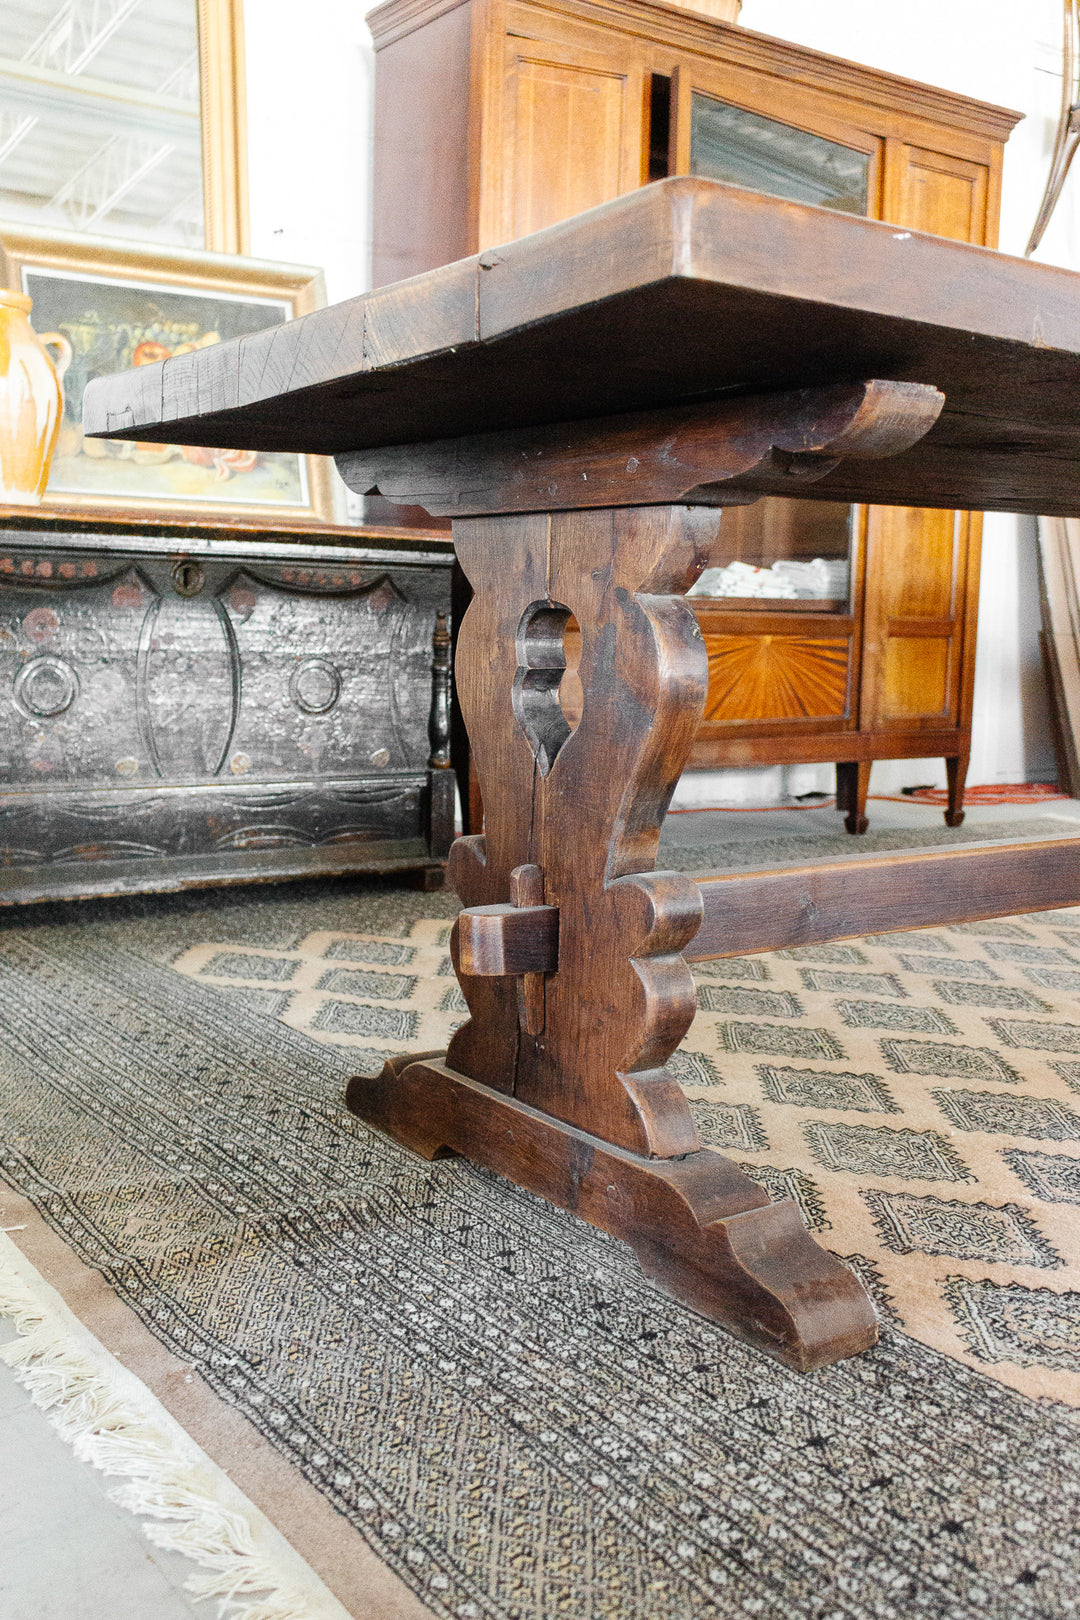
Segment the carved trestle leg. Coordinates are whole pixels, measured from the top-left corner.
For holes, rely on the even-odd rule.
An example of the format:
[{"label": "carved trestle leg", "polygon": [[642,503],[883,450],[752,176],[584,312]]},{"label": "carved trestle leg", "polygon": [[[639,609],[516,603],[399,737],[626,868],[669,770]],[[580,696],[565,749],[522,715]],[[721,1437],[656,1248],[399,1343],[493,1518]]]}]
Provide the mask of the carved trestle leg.
[{"label": "carved trestle leg", "polygon": [[[458,690],[485,806],[485,834],[456,841],[449,874],[466,908],[451,940],[454,962],[471,1015],[444,1057],[394,1058],[379,1077],[353,1079],[347,1100],[354,1111],[424,1157],[463,1153],[632,1244],[645,1273],[678,1298],[795,1367],[810,1369],[875,1343],[874,1312],[858,1279],[810,1239],[792,1202],[769,1204],[765,1192],[724,1157],[700,1146],[687,1101],[666,1063],[695,1016],[694,982],[681,953],[701,924],[699,885],[682,874],[653,871],[661,823],[699,723],[707,681],[706,654],[694,615],[681,596],[706,564],[720,515],[706,508],[643,506],[456,520],[457,553],[475,592],[458,643]],[[564,631],[572,615],[581,629],[582,714],[573,731],[559,703]]]},{"label": "carved trestle leg", "polygon": [[[471,1015],[445,1053],[395,1058],[378,1077],[353,1079],[347,1097],[355,1112],[424,1156],[464,1153],[631,1243],[646,1273],[672,1294],[793,1366],[807,1369],[857,1352],[876,1342],[874,1311],[858,1280],[808,1237],[791,1202],[770,1205],[763,1190],[720,1155],[700,1147],[687,1102],[666,1063],[695,1015],[694,985],[682,954],[704,915],[700,888],[684,874],[654,872],[661,821],[701,719],[707,672],[704,644],[683,594],[710,558],[719,520],[712,508],[773,493],[800,493],[845,457],[899,454],[929,430],[943,397],[926,385],[871,380],[350,453],[338,465],[350,487],[453,516],[458,557],[475,593],[458,639],[458,692],[485,807],[485,836],[460,838],[451,851],[450,876],[465,905],[452,937],[455,966]],[[572,616],[580,626],[583,705],[575,728],[560,706],[565,630]]]}]

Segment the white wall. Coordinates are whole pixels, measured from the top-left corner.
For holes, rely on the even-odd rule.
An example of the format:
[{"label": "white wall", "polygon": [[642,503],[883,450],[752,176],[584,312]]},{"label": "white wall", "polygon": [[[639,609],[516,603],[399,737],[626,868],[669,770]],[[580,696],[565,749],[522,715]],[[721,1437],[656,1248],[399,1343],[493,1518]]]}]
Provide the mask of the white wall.
[{"label": "white wall", "polygon": [[[323,266],[331,302],[354,295],[369,286],[373,50],[358,0],[306,0],[301,11],[285,0],[245,0],[252,254]],[[1024,112],[1006,148],[1000,242],[1005,251],[1022,253],[1042,193],[1060,96],[1060,0],[907,0],[900,6],[878,0],[743,0],[742,25]],[[971,782],[1004,782],[1053,776],[1053,760],[1039,658],[1034,524],[996,514],[985,521]],[[682,800],[765,799],[832,786],[831,768],[803,766],[766,772],[698,773],[683,780]],[[1036,257],[1080,269],[1080,164]],[[941,761],[882,762],[875,766],[871,791],[889,792],[914,782],[944,782]]]},{"label": "white wall", "polygon": [[323,267],[330,303],[364,292],[370,283],[371,116],[374,58],[361,0],[257,0],[245,0],[244,15],[247,80],[251,253],[255,256]]},{"label": "white wall", "polygon": [[[316,266],[324,271],[328,302],[338,302],[366,291],[370,287],[372,126],[374,54],[361,0],[305,0],[301,8],[290,0],[244,0],[244,16],[247,81],[250,253],[255,257]],[[332,474],[335,521],[360,522],[361,502]]]}]

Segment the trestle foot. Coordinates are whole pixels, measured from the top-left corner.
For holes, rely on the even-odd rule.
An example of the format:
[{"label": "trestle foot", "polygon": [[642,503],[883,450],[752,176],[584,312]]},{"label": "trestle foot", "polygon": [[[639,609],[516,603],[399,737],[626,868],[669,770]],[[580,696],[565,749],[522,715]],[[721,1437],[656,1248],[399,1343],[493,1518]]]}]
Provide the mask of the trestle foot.
[{"label": "trestle foot", "polygon": [[614,1146],[456,1072],[430,1054],[391,1058],[377,1077],[353,1076],[347,1091],[348,1108],[404,1146],[428,1159],[461,1153],[632,1245],[644,1273],[667,1293],[787,1365],[806,1371],[871,1348],[878,1337],[873,1307],[859,1279],[811,1239],[792,1200],[770,1204],[765,1191],[722,1155],[704,1148],[673,1159],[645,1158]]}]

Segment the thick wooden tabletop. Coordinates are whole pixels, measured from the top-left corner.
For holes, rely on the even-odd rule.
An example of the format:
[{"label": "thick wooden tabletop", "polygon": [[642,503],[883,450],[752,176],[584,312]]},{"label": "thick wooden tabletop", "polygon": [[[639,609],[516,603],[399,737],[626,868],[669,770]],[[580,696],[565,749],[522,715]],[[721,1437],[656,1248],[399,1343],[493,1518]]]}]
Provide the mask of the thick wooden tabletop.
[{"label": "thick wooden tabletop", "polygon": [[885,461],[849,460],[805,492],[810,498],[1080,515],[1080,274],[856,217],[787,202],[710,181],[679,178],[656,183],[527,238],[253,335],[89,384],[83,400],[86,432],[140,440],[327,454],[640,409],[727,394],[871,377],[934,384],[947,396],[939,422],[915,448]]}]

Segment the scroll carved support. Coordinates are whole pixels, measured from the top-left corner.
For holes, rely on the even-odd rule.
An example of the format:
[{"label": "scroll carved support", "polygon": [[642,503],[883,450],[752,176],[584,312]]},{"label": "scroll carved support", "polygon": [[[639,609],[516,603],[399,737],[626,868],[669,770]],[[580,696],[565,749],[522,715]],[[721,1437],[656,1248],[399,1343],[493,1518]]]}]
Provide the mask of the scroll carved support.
[{"label": "scroll carved support", "polygon": [[558,423],[417,445],[391,446],[339,455],[336,462],[345,482],[358,493],[424,506],[431,514],[456,516],[681,502],[707,506],[747,504],[766,494],[798,495],[846,458],[876,459],[906,451],[927,433],[943,409],[944,395],[925,384],[871,380],[668,408],[580,422]]},{"label": "scroll carved support", "polygon": [[[394,1058],[379,1077],[355,1077],[347,1094],[353,1110],[425,1156],[463,1152],[632,1243],[645,1271],[673,1294],[793,1365],[806,1368],[854,1353],[876,1341],[874,1312],[858,1280],[807,1236],[792,1203],[770,1205],[761,1189],[725,1158],[700,1146],[688,1103],[667,1063],[695,1015],[695,985],[683,953],[702,925],[702,889],[685,874],[654,871],[661,824],[699,724],[707,683],[707,658],[694,614],[682,598],[715,549],[726,478],[732,499],[747,500],[773,479],[807,475],[806,457],[886,453],[926,431],[941,405],[934,390],[887,384],[853,384],[759,401],[729,402],[685,444],[637,431],[644,482],[625,472],[627,441],[596,442],[597,423],[565,428],[570,440],[589,439],[578,474],[599,467],[611,489],[632,487],[629,504],[598,503],[553,439],[542,444],[549,509],[538,511],[537,471],[497,434],[447,447],[408,447],[409,464],[428,480],[394,485],[395,498],[431,501],[437,475],[445,508],[489,514],[455,517],[455,544],[474,593],[458,641],[458,690],[486,809],[486,833],[455,842],[448,875],[466,907],[451,936],[454,965],[470,1012],[444,1057]],[[565,629],[572,616],[580,627],[582,708],[575,725],[560,705]],[[659,504],[663,488],[692,488],[698,505]]]},{"label": "scroll carved support", "polygon": [[[679,953],[701,924],[698,887],[688,876],[652,872],[663,813],[685,763],[703,704],[707,673],[704,645],[690,607],[669,592],[686,588],[707,555],[718,525],[711,513],[664,507],[470,520],[457,525],[458,554],[475,590],[458,645],[459,691],[487,813],[486,834],[455,844],[449,876],[467,908],[504,902],[516,869],[533,865],[542,877],[544,905],[559,910],[558,972],[546,974],[544,1028],[533,1035],[521,1028],[515,984],[463,972],[460,923],[455,930],[454,957],[473,1019],[454,1036],[447,1058],[448,1066],[631,1152],[666,1157],[696,1149],[697,1139],[682,1092],[663,1065],[693,1020],[693,979]],[[559,706],[562,629],[573,614],[581,629],[583,714],[573,733]],[[557,624],[559,663],[550,648]]]},{"label": "scroll carved support", "polygon": [[[810,1367],[866,1347],[875,1337],[874,1315],[858,1281],[808,1237],[792,1204],[770,1205],[761,1188],[726,1159],[700,1146],[687,1101],[666,1063],[695,1015],[694,983],[682,953],[702,924],[701,888],[686,875],[653,871],[663,815],[686,760],[703,705],[708,664],[695,617],[681,595],[710,557],[720,516],[703,508],[653,507],[461,520],[455,542],[474,591],[458,644],[459,691],[487,810],[486,834],[456,841],[449,875],[465,905],[452,936],[452,957],[471,1015],[443,1055],[391,1060],[380,1077],[356,1077],[349,1085],[350,1108],[430,1158],[449,1151],[471,1156],[631,1243],[645,1271],[671,1293],[795,1366]],[[573,614],[581,631],[582,716],[573,730],[559,704],[563,628]]]}]

